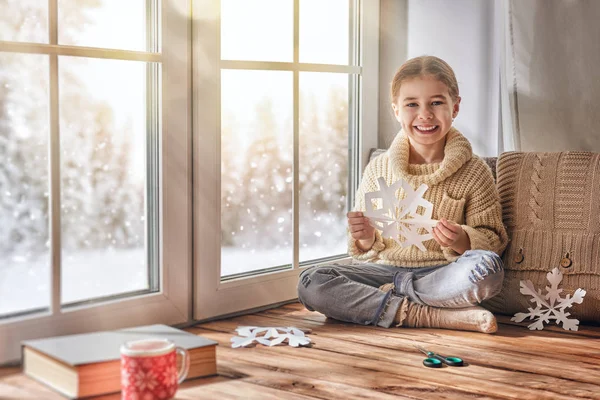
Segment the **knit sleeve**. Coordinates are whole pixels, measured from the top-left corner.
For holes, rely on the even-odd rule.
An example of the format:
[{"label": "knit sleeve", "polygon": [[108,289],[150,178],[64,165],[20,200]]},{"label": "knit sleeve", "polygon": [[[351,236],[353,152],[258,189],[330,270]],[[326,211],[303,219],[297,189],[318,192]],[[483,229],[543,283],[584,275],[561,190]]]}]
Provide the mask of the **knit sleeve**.
[{"label": "knit sleeve", "polygon": [[[470,239],[471,249],[489,250],[501,255],[508,243],[508,237],[502,219],[502,210],[497,190],[491,172],[487,166],[482,164],[477,166],[473,172],[476,177],[470,184],[470,193],[467,197],[465,205],[465,223],[461,226]],[[448,248],[443,249],[444,254],[449,261],[453,261],[460,256],[453,250]]]},{"label": "knit sleeve", "polygon": [[[353,211],[366,211],[365,201],[365,194],[371,192],[378,190],[377,178],[381,175],[381,171],[378,172],[382,159],[386,155],[382,155],[371,161],[366,167],[360,184],[355,197],[355,205]],[[349,229],[347,229],[348,235],[348,254],[357,260],[373,262],[378,257],[379,253],[386,247],[380,232],[376,229],[375,234],[375,241],[371,249],[365,252],[359,249],[354,238],[350,234]]]}]

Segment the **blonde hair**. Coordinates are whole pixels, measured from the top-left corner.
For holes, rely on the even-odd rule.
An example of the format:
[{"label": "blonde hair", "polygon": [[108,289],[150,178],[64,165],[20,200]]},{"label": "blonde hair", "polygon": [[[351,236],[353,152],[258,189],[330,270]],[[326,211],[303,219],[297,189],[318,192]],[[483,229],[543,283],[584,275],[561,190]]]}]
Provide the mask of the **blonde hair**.
[{"label": "blonde hair", "polygon": [[406,80],[427,75],[431,75],[443,83],[448,87],[448,91],[453,101],[457,101],[459,94],[458,84],[453,69],[443,60],[434,56],[420,56],[409,60],[402,64],[395,74],[391,83],[391,99],[392,103],[396,103],[396,99],[399,93],[401,83]]}]

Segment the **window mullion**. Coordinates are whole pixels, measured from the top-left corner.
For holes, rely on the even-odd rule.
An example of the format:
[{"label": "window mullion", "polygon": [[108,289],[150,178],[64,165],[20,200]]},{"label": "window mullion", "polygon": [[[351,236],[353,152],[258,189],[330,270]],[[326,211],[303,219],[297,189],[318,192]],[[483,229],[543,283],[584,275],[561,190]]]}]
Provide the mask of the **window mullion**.
[{"label": "window mullion", "polygon": [[[347,210],[351,211],[355,202],[355,195],[360,179],[360,142],[359,131],[361,114],[360,109],[360,92],[362,76],[350,74],[348,79],[349,89],[348,110],[349,144],[349,171],[347,185],[348,190],[347,201]],[[353,66],[362,67],[360,56],[361,44],[361,28],[359,12],[356,11],[361,10],[361,0],[349,0],[349,4],[351,11],[349,25],[350,26],[349,33],[350,37],[349,44],[349,63]]]},{"label": "window mullion", "polygon": [[349,15],[349,29],[348,33],[349,37],[348,50],[348,65],[359,65],[356,63],[356,59],[355,48],[356,50],[355,42],[356,44],[355,35],[357,30],[357,26],[355,25],[357,0],[348,0],[348,5],[350,10]]},{"label": "window mullion", "polygon": [[99,48],[79,46],[50,44],[39,43],[0,41],[0,52],[6,52],[36,54],[42,54],[103,59],[132,61],[161,62],[161,54],[139,51],[112,49]]},{"label": "window mullion", "polygon": [[[146,129],[147,133],[145,138],[146,162],[147,176],[144,183],[146,196],[145,209],[145,228],[144,226],[146,249],[146,262],[148,274],[148,283],[151,290],[160,287],[160,273],[159,269],[161,256],[160,244],[163,243],[161,236],[163,224],[161,220],[160,205],[161,185],[159,180],[160,156],[159,148],[161,115],[160,84],[160,64],[149,61],[146,65]],[[159,0],[146,0],[146,51],[155,53],[159,52],[161,47],[160,38],[160,20],[161,16]]]},{"label": "window mullion", "polygon": [[[61,221],[60,156],[60,140],[59,99],[58,54],[50,54],[49,64],[50,68],[49,74],[50,104],[49,108],[50,118],[49,169],[50,173],[49,222],[51,265],[51,294],[50,308],[52,315],[61,314]],[[51,45],[58,45],[58,0],[49,0],[48,7],[49,13],[48,17],[49,39]]]},{"label": "window mullion", "polygon": [[362,73],[362,67],[351,65],[322,64],[285,62],[265,61],[233,60],[220,60],[220,67],[224,69],[261,70],[286,71],[319,72],[358,74]]},{"label": "window mullion", "polygon": [[49,45],[58,45],[58,0],[48,0],[48,18],[49,40]]},{"label": "window mullion", "polygon": [[[299,210],[300,206],[299,201],[299,113],[299,72],[298,68],[294,68],[293,75],[293,165],[292,169],[293,173],[293,197],[292,201],[293,219],[293,230],[292,234],[293,238],[293,260],[292,265],[294,269],[299,268]],[[296,67],[299,63],[299,4],[300,0],[294,0],[294,34],[293,38],[294,44],[293,62]]]},{"label": "window mullion", "polygon": [[300,5],[299,4],[300,0],[294,0],[294,20],[293,24],[294,34],[293,38],[294,42],[293,44],[294,48],[293,59],[293,63],[297,65],[299,62],[299,29],[300,29],[299,25],[300,21],[299,9]]}]

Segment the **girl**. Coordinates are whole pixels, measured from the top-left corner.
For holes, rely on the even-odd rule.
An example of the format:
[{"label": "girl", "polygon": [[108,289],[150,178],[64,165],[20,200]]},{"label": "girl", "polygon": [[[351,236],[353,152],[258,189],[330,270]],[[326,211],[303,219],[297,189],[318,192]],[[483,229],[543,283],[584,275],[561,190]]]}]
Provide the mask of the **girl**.
[{"label": "girl", "polygon": [[[449,65],[438,57],[424,56],[409,60],[398,69],[391,84],[392,110],[402,127],[387,152],[371,161],[366,168],[356,196],[355,211],[348,213],[349,253],[355,259],[366,262],[352,265],[332,265],[311,267],[301,273],[298,289],[299,299],[310,311],[318,311],[334,319],[366,325],[444,328],[470,330],[492,333],[498,329],[492,313],[476,305],[500,292],[504,274],[500,254],[506,246],[508,238],[502,222],[501,208],[491,172],[483,160],[473,154],[470,143],[451,123],[458,114],[461,99],[455,74]],[[433,218],[440,221],[433,229],[433,239],[425,242],[425,253],[413,246],[402,248],[392,239],[382,237],[363,215],[365,194],[379,190],[377,180],[381,176],[390,185],[401,178],[415,189],[423,183],[429,186],[423,197],[433,204]]]}]

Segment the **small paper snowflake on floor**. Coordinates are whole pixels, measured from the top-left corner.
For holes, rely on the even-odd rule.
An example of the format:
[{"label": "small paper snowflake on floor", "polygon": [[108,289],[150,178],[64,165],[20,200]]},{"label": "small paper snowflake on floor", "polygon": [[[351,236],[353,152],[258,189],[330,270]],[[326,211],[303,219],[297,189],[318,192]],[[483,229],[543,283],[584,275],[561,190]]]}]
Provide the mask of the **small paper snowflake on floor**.
[{"label": "small paper snowflake on floor", "polygon": [[293,347],[306,346],[310,344],[311,340],[302,330],[294,327],[266,327],[242,326],[235,329],[239,336],[231,338],[232,348],[245,347],[250,345],[256,342],[270,347],[286,343]]},{"label": "small paper snowflake on floor", "polygon": [[[433,204],[422,197],[428,188],[427,184],[421,184],[417,190],[413,189],[409,183],[401,179],[397,181],[388,187],[384,178],[378,177],[379,191],[365,194],[365,202],[366,210],[363,214],[370,219],[372,225],[382,232],[382,237],[394,239],[402,247],[407,247],[414,245],[422,251],[427,251],[422,242],[432,239],[432,228],[439,222],[432,219]],[[405,198],[400,200],[396,198],[396,191],[401,188],[404,190]],[[382,208],[375,209],[374,200],[381,199]],[[424,213],[416,213],[420,205]],[[419,233],[420,228],[424,228],[427,233]],[[404,238],[403,242],[399,238]]]},{"label": "small paper snowflake on floor", "polygon": [[536,290],[530,280],[520,282],[520,291],[522,294],[532,296],[531,302],[536,302],[536,309],[529,308],[529,313],[516,313],[511,321],[521,322],[528,317],[532,320],[536,318],[538,319],[527,327],[531,330],[542,330],[544,327],[544,323],[548,324],[550,320],[555,320],[557,324],[562,323],[562,327],[566,330],[578,331],[579,320],[566,318],[571,314],[565,311],[566,308],[572,307],[574,303],[581,304],[586,293],[586,291],[580,288],[575,291],[572,298],[567,294],[566,298],[561,298],[560,293],[564,290],[557,287],[562,280],[563,275],[558,268],[555,268],[547,274],[547,280],[551,283],[551,287],[546,286],[547,295],[543,296],[541,289]]}]

